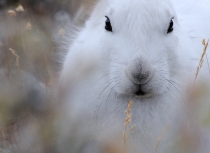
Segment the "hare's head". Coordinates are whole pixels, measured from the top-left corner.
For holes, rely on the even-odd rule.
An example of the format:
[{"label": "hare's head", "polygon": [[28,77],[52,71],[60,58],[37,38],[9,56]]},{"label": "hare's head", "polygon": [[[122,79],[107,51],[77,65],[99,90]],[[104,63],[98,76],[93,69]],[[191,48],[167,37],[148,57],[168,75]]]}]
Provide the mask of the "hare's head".
[{"label": "hare's head", "polygon": [[118,94],[139,96],[144,97],[148,97],[162,94],[168,90],[170,90],[170,86],[176,83],[177,72],[180,68],[180,56],[179,58],[180,50],[180,28],[178,24],[177,17],[172,6],[168,1],[163,0],[133,0],[129,1],[125,0],[121,0],[109,1],[107,0],[105,4],[107,6],[105,11],[103,21],[99,20],[101,28],[101,38],[100,38],[102,45],[101,49],[109,53],[110,63],[110,76],[109,80],[113,88]]},{"label": "hare's head", "polygon": [[86,57],[93,56],[103,58],[109,62],[104,65],[105,71],[109,70],[109,83],[114,91],[119,94],[133,96],[148,97],[157,95],[161,95],[175,87],[180,80],[176,79],[181,75],[179,73],[185,64],[182,53],[187,51],[185,47],[186,42],[183,41],[185,37],[180,26],[179,27],[178,19],[172,5],[169,0],[104,0],[97,5],[94,11],[77,41],[77,45],[73,45],[72,50],[85,50],[82,56]]}]

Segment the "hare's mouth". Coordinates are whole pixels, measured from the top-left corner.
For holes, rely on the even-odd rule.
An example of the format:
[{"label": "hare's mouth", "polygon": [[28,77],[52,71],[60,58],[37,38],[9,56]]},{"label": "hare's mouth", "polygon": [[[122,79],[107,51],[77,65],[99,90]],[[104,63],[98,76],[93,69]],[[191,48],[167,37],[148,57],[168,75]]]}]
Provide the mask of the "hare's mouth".
[{"label": "hare's mouth", "polygon": [[137,88],[139,89],[134,93],[136,96],[144,96],[148,94],[140,88],[142,87]]},{"label": "hare's mouth", "polygon": [[147,90],[141,86],[139,84],[137,89],[138,90],[136,90],[133,92],[133,96],[141,98],[147,98],[152,96],[153,95],[151,91]]}]

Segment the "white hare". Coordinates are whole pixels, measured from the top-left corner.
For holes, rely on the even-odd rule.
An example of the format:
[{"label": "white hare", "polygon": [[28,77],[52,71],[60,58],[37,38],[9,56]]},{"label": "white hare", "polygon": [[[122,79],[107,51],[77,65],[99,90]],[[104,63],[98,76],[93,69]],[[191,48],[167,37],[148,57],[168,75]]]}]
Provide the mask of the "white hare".
[{"label": "white hare", "polygon": [[[202,40],[210,38],[210,5],[205,1],[188,0],[184,1],[179,0],[175,1],[165,0],[101,0],[96,6],[90,17],[71,45],[66,56],[60,78],[60,90],[65,92],[64,96],[65,106],[64,112],[66,120],[61,124],[65,127],[62,132],[67,137],[77,131],[79,136],[86,135],[90,135],[98,142],[102,141],[112,135],[123,142],[122,132],[124,131],[125,114],[129,101],[132,100],[133,104],[131,111],[132,117],[127,129],[129,129],[134,125],[136,125],[132,133],[128,133],[126,145],[129,152],[139,153],[138,152],[150,153],[154,152],[155,148],[161,153],[172,152],[171,148],[175,140],[179,138],[180,130],[186,122],[187,110],[186,104],[189,99],[192,87],[203,83],[207,84],[208,72],[206,61],[205,60],[194,85],[195,75],[203,50]],[[157,148],[157,140],[161,135],[165,128],[166,131]],[[75,121],[78,128],[74,132],[72,125]],[[196,152],[203,147],[199,146],[194,151]],[[62,139],[67,144],[67,138]]]}]

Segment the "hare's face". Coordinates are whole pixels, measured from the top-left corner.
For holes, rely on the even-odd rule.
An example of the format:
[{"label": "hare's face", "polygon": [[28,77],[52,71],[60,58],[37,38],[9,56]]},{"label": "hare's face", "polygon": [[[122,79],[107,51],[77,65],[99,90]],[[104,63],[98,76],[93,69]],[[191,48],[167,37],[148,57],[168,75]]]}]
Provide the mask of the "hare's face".
[{"label": "hare's face", "polygon": [[170,88],[176,85],[174,78],[177,75],[175,71],[178,64],[177,57],[177,51],[179,40],[177,36],[179,29],[175,14],[169,4],[164,1],[157,0],[157,3],[151,3],[146,0],[133,1],[122,0],[118,2],[117,1],[108,3],[108,10],[104,17],[105,31],[105,36],[104,43],[110,52],[110,57],[111,61],[110,66],[110,75],[109,81],[116,93],[126,95],[148,97],[163,94],[168,90],[175,90]]}]

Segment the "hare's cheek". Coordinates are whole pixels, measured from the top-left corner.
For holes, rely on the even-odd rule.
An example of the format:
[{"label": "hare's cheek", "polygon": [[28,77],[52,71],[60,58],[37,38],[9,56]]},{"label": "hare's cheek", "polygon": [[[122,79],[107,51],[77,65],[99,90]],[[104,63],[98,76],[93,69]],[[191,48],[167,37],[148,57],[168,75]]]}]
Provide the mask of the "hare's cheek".
[{"label": "hare's cheek", "polygon": [[155,76],[144,86],[142,87],[146,88],[144,89],[149,91],[147,92],[151,95],[161,95],[165,93],[166,92],[172,90],[170,89],[171,87],[169,85],[169,78],[168,80],[167,76]]},{"label": "hare's cheek", "polygon": [[113,85],[113,89],[119,94],[126,95],[130,96],[128,95],[133,95],[137,90],[138,92],[138,86],[137,86],[128,79],[125,74],[120,75],[122,76],[116,77],[114,78]]}]

